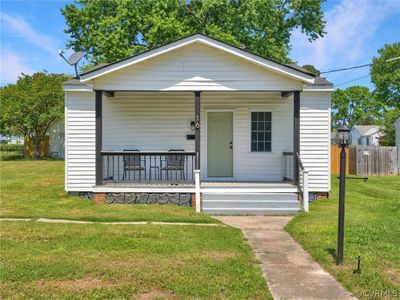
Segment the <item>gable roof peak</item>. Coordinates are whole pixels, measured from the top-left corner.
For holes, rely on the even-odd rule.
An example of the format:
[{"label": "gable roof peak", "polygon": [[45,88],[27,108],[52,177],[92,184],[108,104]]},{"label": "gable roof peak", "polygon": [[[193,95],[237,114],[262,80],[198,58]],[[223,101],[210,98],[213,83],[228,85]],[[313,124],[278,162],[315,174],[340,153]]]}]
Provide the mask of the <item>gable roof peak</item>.
[{"label": "gable roof peak", "polygon": [[316,75],[296,65],[286,64],[262,57],[262,56],[249,52],[249,51],[205,35],[201,33],[194,33],[190,35],[171,42],[140,53],[103,66],[96,66],[92,69],[82,73],[81,76],[81,81],[84,82],[95,78],[140,62],[165,53],[175,50],[194,43],[199,42],[207,46],[221,50],[236,56],[280,74],[298,80],[300,80],[308,84],[314,84],[317,77]]}]

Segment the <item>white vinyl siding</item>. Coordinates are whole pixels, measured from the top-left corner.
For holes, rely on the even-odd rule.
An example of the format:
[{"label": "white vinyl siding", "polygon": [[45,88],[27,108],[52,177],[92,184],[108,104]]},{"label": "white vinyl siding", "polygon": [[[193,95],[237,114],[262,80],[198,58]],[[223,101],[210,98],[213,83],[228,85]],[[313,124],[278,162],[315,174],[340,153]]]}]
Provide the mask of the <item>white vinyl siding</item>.
[{"label": "white vinyl siding", "polygon": [[66,157],[65,161],[66,177],[66,191],[90,191],[95,184],[95,96],[93,92],[66,92],[65,99],[66,136],[65,151]]},{"label": "white vinyl siding", "polygon": [[146,61],[116,71],[93,80],[94,89],[140,91],[138,90],[179,91],[212,90],[216,91],[243,90],[270,90],[280,91],[302,89],[302,83],[243,60],[231,54],[198,43],[194,43],[169,53],[163,54]]},{"label": "white vinyl siding", "polygon": [[300,129],[300,153],[301,159],[305,167],[309,172],[310,192],[316,191],[323,192],[328,192],[330,188],[330,94],[325,92],[301,92]]},{"label": "white vinyl siding", "polygon": [[[206,140],[207,124],[206,116],[207,111],[232,109],[234,113],[234,179],[239,180],[282,180],[282,152],[291,152],[293,148],[293,97],[281,98],[279,93],[211,92],[202,92],[201,97],[201,178],[207,178]],[[140,93],[118,93],[112,98],[103,97],[103,150],[138,149],[142,151],[163,151],[182,148],[188,151],[194,151],[194,140],[186,140],[186,134],[193,134],[190,124],[194,119],[194,94],[187,92],[174,93],[170,92],[144,92]],[[66,183],[68,191],[89,191],[95,184],[95,131],[94,92],[68,92],[66,98],[67,128],[66,155]],[[317,92],[301,92],[300,147],[301,158],[305,166],[310,172],[310,191],[329,191],[330,178],[329,166],[330,162],[329,157],[330,108],[329,93]],[[251,111],[272,111],[272,152],[251,152],[250,141]]]}]

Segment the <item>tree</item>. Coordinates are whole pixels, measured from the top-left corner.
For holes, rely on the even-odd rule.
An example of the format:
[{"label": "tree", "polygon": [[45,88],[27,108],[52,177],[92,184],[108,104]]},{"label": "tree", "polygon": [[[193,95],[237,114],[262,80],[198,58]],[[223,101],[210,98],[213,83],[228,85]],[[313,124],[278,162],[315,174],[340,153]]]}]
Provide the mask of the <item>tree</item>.
[{"label": "tree", "polygon": [[375,92],[382,102],[386,104],[389,108],[394,107],[400,108],[400,43],[395,43],[393,44],[386,44],[382,49],[378,50],[379,56],[373,58],[370,70],[371,75],[371,79],[376,88]]},{"label": "tree", "polygon": [[235,45],[241,46],[264,57],[284,62],[288,61],[287,56],[290,49],[290,36],[293,29],[299,27],[308,37],[311,41],[323,36],[325,23],[321,6],[322,0],[305,1],[301,0],[230,0],[128,0],[76,0],[75,3],[66,5],[62,11],[68,27],[65,31],[70,37],[67,46],[76,50],[85,52],[88,63],[92,65],[104,62],[112,62],[160,45],[193,33],[199,32]]},{"label": "tree", "polygon": [[24,74],[19,78],[16,84],[11,84],[0,89],[1,104],[0,109],[0,132],[8,134],[22,135],[30,138],[34,147],[35,158],[40,158],[40,146],[43,141],[48,130],[52,124],[63,116],[64,106],[64,95],[62,83],[70,78],[63,74],[49,74],[45,71],[36,73],[31,76]]},{"label": "tree", "polygon": [[320,76],[320,71],[312,65],[303,65],[302,68],[303,68],[318,76]]},{"label": "tree", "polygon": [[376,98],[374,94],[370,92],[368,88],[363,86],[352,86],[344,90],[340,89],[335,90],[332,95],[332,121],[334,129],[341,124],[345,124],[351,128],[352,126],[361,123],[359,122],[370,124],[378,122],[384,111],[384,107],[380,101]]},{"label": "tree", "polygon": [[395,146],[395,131],[394,124],[396,120],[400,117],[400,108],[394,108],[385,112],[384,116],[381,123],[381,132],[383,135],[380,139],[380,145],[385,146]]}]

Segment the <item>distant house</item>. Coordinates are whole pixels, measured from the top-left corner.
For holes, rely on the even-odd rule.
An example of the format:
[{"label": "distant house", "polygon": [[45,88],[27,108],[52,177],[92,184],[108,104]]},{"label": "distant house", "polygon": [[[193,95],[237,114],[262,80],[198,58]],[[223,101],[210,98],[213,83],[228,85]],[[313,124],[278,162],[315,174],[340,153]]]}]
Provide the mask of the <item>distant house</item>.
[{"label": "distant house", "polygon": [[50,128],[47,133],[49,136],[49,153],[51,157],[60,158],[64,158],[64,144],[65,138],[64,125],[64,121],[63,119],[55,122]]},{"label": "distant house", "polygon": [[[64,124],[64,120],[60,119],[50,126],[43,141],[42,141],[40,153],[41,157],[64,158],[64,145],[65,137]],[[24,143],[25,145],[25,157],[34,157],[34,149],[31,141],[29,137],[25,137]]]},{"label": "distant house", "polygon": [[331,145],[337,145],[336,136],[337,132],[336,131],[332,131],[331,134]]},{"label": "distant house", "polygon": [[395,135],[396,137],[395,142],[396,140],[395,145],[398,147],[400,147],[400,117],[395,121],[394,126],[396,130],[395,133],[396,131]]},{"label": "distant house", "polygon": [[379,146],[379,138],[383,135],[380,131],[380,126],[374,125],[354,125],[351,131],[352,135],[352,145],[378,146]]},{"label": "distant house", "polygon": [[397,146],[398,160],[398,174],[400,174],[400,117],[395,121],[394,125],[395,129],[395,145]]},{"label": "distant house", "polygon": [[23,138],[19,136],[6,136],[0,135],[0,143],[5,144],[23,144]]}]

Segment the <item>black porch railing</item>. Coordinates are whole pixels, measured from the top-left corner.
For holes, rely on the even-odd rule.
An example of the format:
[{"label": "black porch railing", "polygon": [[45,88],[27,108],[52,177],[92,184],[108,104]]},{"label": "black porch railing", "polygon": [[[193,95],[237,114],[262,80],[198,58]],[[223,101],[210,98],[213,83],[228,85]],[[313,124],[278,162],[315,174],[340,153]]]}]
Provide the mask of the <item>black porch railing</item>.
[{"label": "black porch railing", "polygon": [[135,150],[129,151],[101,151],[102,183],[154,182],[194,182],[194,177],[193,172],[195,168],[195,152],[176,151],[158,152],[145,152]]}]

